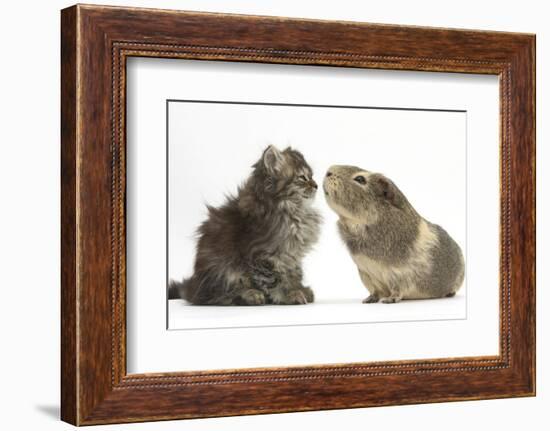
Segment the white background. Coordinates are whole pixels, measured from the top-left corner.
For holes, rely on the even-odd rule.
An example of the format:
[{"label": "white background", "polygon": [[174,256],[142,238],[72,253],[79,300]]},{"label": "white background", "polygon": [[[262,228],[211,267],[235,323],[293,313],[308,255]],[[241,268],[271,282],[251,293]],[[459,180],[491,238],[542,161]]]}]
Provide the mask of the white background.
[{"label": "white background", "polygon": [[[273,366],[494,355],[498,352],[498,206],[498,83],[494,77],[452,74],[270,65],[232,64],[177,60],[132,59],[128,67],[127,170],[128,174],[127,225],[127,368],[130,373]],[[313,286],[322,286],[327,278],[330,303],[318,303],[300,307],[182,307],[182,301],[171,301],[169,328],[217,328],[208,330],[165,331],[165,201],[166,155],[164,151],[166,98],[190,99],[253,100],[316,104],[418,107],[420,99],[424,108],[468,110],[468,251],[464,246],[465,139],[464,114],[393,111],[351,111],[314,108],[286,108],[309,112],[289,116],[279,109],[264,107],[271,115],[258,116],[259,107],[245,112],[251,125],[243,125],[244,106],[240,115],[204,110],[201,116],[199,104],[186,111],[184,105],[171,106],[170,139],[182,142],[180,146],[172,146],[169,158],[182,192],[189,193],[189,202],[171,204],[171,208],[181,209],[179,217],[195,216],[189,236],[200,219],[203,198],[223,200],[224,177],[236,183],[261,151],[257,141],[267,133],[270,138],[293,138],[306,147],[314,167],[321,171],[333,162],[343,163],[351,154],[372,164],[396,180],[424,216],[445,226],[465,250],[467,256],[468,318],[464,319],[464,296],[462,291],[456,298],[364,306],[358,298],[347,303],[334,296],[333,289],[348,284],[353,295],[357,272],[334,230],[334,214],[320,203],[331,223],[322,235],[318,251],[307,257],[305,274]],[[310,268],[331,266],[336,269],[316,279]],[[239,154],[212,155],[213,148],[240,149]],[[192,112],[194,126],[190,132],[181,124]],[[227,170],[229,166],[235,168],[216,180],[214,172]],[[385,325],[349,323],[389,321]],[[439,178],[453,177],[436,185],[428,185]],[[170,192],[174,203],[177,188],[171,186]],[[325,323],[348,323],[344,325],[318,325]],[[205,129],[222,129],[220,134]],[[188,158],[183,148],[189,143]],[[326,258],[335,256],[331,265]]]},{"label": "white background", "polygon": [[[71,4],[63,1],[5,3],[1,18],[3,57],[0,84],[2,115],[0,169],[2,204],[0,230],[2,261],[1,282],[3,297],[0,303],[3,345],[1,363],[3,373],[0,388],[3,406],[0,424],[7,429],[68,429],[72,427],[58,421],[59,375],[59,9]],[[538,141],[538,289],[537,300],[538,320],[538,397],[531,398],[319,412],[98,427],[97,429],[197,430],[258,429],[274,430],[286,427],[309,427],[319,429],[392,429],[405,427],[409,430],[465,430],[486,427],[502,430],[543,429],[549,420],[550,388],[548,326],[550,322],[546,310],[550,305],[546,291],[548,276],[542,263],[548,260],[549,231],[543,219],[549,217],[548,192],[540,186],[550,180],[548,171],[541,168],[550,164],[550,152],[546,146],[549,130],[546,121],[539,121],[537,129]],[[537,116],[542,119],[550,117],[550,103],[548,57],[550,31],[544,1],[463,1],[459,3],[444,3],[437,1],[404,1],[364,3],[349,0],[318,2],[284,0],[272,1],[205,0],[189,1],[121,1],[116,4],[332,19],[344,19],[386,23],[533,32],[537,32]],[[115,4],[106,0],[101,3]]]}]

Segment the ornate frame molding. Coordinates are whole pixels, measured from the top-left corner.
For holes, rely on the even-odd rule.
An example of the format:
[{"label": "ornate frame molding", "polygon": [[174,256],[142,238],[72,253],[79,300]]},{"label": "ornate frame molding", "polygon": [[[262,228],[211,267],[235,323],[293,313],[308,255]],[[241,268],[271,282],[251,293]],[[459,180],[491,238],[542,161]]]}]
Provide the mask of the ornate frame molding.
[{"label": "ornate frame molding", "polygon": [[[535,376],[535,238],[534,35],[286,19],[78,5],[62,11],[62,419],[74,424],[90,424],[383,405],[533,395]],[[492,74],[500,76],[501,134],[501,210],[500,355],[493,357],[442,358],[433,360],[343,364],[338,365],[126,375],[125,153],[126,58],[136,56],[390,69]],[[263,396],[252,399],[246,395],[252,391]],[[258,35],[257,28],[268,29]],[[307,400],[300,395],[307,390]]]}]

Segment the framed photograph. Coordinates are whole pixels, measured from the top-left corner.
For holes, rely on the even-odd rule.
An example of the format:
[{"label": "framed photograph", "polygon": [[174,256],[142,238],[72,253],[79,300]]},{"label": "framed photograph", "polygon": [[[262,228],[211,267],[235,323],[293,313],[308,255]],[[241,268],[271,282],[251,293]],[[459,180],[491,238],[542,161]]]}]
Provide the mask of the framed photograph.
[{"label": "framed photograph", "polygon": [[81,425],[527,396],[535,395],[535,35],[523,34],[81,5],[62,10],[61,40],[62,58],[62,338],[62,420]]}]

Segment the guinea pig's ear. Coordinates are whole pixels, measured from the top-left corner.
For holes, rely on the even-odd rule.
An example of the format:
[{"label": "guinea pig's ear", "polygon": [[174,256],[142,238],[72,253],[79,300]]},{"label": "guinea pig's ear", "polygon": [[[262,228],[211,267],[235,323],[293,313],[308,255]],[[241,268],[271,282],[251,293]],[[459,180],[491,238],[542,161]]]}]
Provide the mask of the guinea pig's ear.
[{"label": "guinea pig's ear", "polygon": [[382,177],[376,178],[376,187],[377,195],[381,197],[393,205],[399,208],[399,199],[394,185],[389,179]]},{"label": "guinea pig's ear", "polygon": [[284,155],[274,146],[270,144],[264,152],[262,157],[263,163],[268,172],[273,175],[276,175],[280,173],[284,165],[285,161]]}]

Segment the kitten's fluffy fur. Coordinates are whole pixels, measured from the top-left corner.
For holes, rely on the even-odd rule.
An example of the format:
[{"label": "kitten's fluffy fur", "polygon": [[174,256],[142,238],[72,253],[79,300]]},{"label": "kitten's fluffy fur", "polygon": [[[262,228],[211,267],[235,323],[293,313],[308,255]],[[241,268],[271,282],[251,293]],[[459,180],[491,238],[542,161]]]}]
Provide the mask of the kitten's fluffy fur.
[{"label": "kitten's fluffy fur", "polygon": [[318,187],[312,177],[312,170],[301,153],[290,148],[280,151],[272,145],[264,151],[260,160],[253,165],[253,172],[238,192],[237,197],[229,197],[227,203],[218,208],[208,206],[209,218],[199,227],[196,258],[193,276],[180,283],[170,282],[169,299],[182,298],[193,304],[224,305],[300,304],[314,301],[313,291],[302,284],[302,259],[318,239],[321,217],[311,205]]}]

